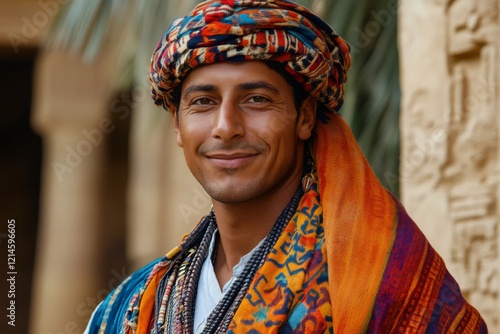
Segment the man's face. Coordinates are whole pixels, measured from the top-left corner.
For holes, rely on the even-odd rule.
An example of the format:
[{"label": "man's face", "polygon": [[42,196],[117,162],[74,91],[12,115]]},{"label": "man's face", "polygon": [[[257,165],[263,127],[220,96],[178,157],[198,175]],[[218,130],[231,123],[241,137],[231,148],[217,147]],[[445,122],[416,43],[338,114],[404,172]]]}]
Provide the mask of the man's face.
[{"label": "man's face", "polygon": [[178,145],[182,147],[187,164],[194,176],[214,200],[228,204],[244,203],[278,193],[284,187],[297,187],[302,174],[304,149],[304,141],[310,137],[315,118],[315,103],[309,98],[298,112],[295,107],[292,88],[280,74],[258,61],[250,61],[241,63],[218,63],[197,68],[190,73],[183,82],[178,113],[174,118]]}]

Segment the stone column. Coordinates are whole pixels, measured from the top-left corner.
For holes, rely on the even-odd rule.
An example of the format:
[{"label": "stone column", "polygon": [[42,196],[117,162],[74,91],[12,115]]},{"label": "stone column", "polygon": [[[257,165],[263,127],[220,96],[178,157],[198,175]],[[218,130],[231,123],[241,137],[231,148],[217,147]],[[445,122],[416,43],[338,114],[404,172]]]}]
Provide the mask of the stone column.
[{"label": "stone column", "polygon": [[164,157],[169,153],[165,147],[166,115],[159,110],[152,110],[152,103],[147,90],[147,83],[137,85],[131,90],[137,94],[142,91],[146,95],[142,98],[135,97],[134,109],[132,116],[130,139],[130,162],[128,188],[127,225],[127,258],[132,270],[135,270],[167,251],[162,246],[164,236],[162,232],[163,219],[161,215],[162,207],[168,200],[163,189],[164,179],[167,172],[164,162]]},{"label": "stone column", "polygon": [[44,158],[43,165],[40,226],[35,267],[31,327],[31,333],[71,333],[82,332],[96,302],[96,294],[101,286],[102,269],[99,265],[102,257],[100,226],[104,222],[100,220],[101,212],[100,182],[103,169],[105,136],[113,130],[113,125],[106,115],[109,109],[109,90],[103,77],[99,64],[84,64],[75,56],[48,50],[42,52],[37,65],[33,125],[44,139]]},{"label": "stone column", "polygon": [[451,272],[459,283],[465,296],[480,312],[487,322],[491,333],[500,332],[500,169],[500,103],[498,86],[500,77],[500,22],[499,18],[500,0],[440,0],[418,1],[401,0],[399,21],[400,27],[401,82],[403,95],[401,122],[402,132],[401,185],[402,199],[408,211],[446,261]]}]

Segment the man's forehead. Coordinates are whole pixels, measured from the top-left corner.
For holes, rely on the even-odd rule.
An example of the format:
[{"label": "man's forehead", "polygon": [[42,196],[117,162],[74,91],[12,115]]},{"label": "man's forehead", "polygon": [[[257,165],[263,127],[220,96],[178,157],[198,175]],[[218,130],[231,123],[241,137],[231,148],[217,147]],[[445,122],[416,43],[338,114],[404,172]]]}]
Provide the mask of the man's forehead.
[{"label": "man's forehead", "polygon": [[231,84],[240,89],[244,89],[265,88],[271,90],[278,90],[277,86],[287,83],[285,78],[265,63],[261,61],[247,61],[243,62],[224,62],[201,66],[191,71],[182,82],[182,91],[197,89],[198,90],[213,90],[222,85],[227,84]]}]

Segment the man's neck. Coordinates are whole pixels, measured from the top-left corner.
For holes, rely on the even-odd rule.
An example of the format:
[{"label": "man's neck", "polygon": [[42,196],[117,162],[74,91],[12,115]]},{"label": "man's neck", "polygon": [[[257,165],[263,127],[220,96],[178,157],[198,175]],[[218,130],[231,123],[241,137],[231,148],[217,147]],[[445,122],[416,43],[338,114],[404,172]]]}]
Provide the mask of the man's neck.
[{"label": "man's neck", "polygon": [[221,288],[232,276],[233,267],[239,263],[241,258],[257,246],[259,242],[267,236],[273,227],[276,221],[295,193],[300,182],[291,182],[288,186],[282,189],[279,193],[260,198],[250,203],[238,204],[226,204],[214,201],[213,204],[219,230],[220,240],[218,245],[214,269]]}]

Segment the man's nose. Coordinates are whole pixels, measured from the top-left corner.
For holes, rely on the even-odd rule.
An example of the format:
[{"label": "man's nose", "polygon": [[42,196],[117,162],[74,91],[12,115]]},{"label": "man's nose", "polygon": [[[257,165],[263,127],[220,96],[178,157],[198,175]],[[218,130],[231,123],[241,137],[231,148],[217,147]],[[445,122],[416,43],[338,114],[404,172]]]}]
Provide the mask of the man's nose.
[{"label": "man's nose", "polygon": [[212,136],[215,138],[220,139],[224,141],[228,141],[234,138],[240,137],[245,134],[243,118],[242,111],[233,102],[228,101],[222,103],[216,115],[214,127],[212,131]]}]

